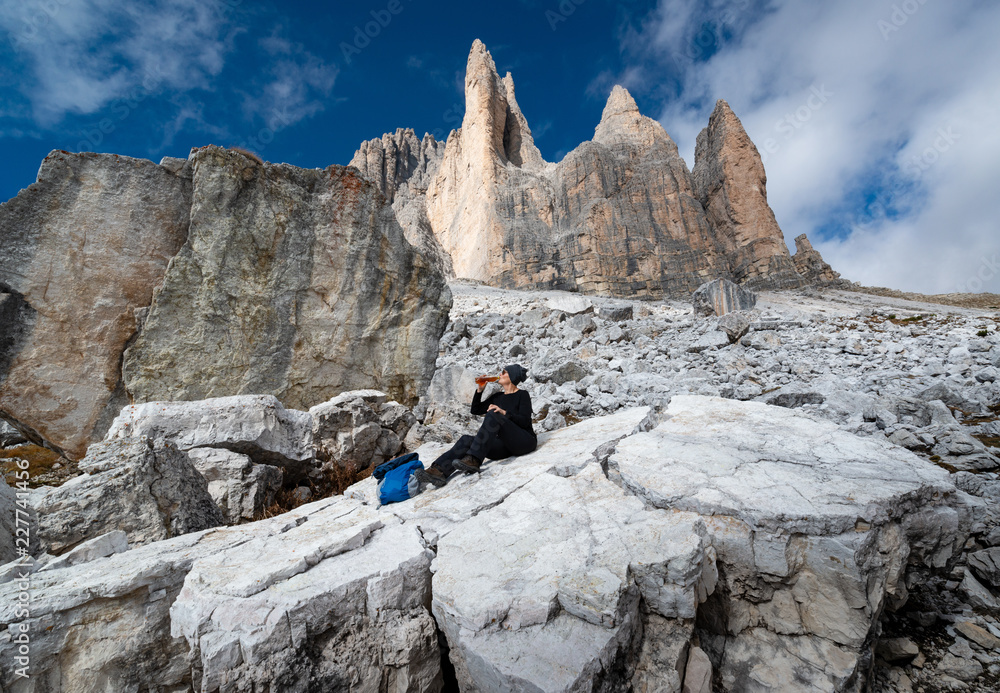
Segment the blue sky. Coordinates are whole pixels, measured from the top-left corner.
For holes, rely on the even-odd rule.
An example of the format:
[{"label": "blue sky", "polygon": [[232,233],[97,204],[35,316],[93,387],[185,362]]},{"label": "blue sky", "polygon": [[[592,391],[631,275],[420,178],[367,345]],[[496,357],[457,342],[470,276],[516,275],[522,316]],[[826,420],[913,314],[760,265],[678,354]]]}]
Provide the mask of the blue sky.
[{"label": "blue sky", "polygon": [[660,0],[611,3],[604,0],[537,0],[480,4],[403,0],[345,3],[190,0],[127,2],[108,0],[0,0],[0,200],[33,182],[40,162],[51,149],[87,150],[150,158],[186,156],[191,147],[210,143],[251,148],[267,160],[311,167],[348,162],[360,142],[404,126],[442,138],[462,122],[464,66],[473,39],[484,40],[501,72],[513,72],[519,101],[545,159],[556,160],[592,135],[612,85],[627,85],[644,113],[661,121],[691,167],[695,139],[719,97],[728,100],[764,156],[771,204],[789,242],[802,231],[843,276],[869,284],[927,292],[1000,290],[1000,194],[1000,47],[1000,3],[983,0],[842,0],[831,4],[804,0]]}]

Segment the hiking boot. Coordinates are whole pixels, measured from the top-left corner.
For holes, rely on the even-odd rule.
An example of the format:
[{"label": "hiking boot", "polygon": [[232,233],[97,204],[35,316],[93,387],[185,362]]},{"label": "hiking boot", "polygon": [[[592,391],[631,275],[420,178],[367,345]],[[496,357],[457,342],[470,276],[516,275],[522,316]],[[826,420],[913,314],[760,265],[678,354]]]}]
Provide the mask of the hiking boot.
[{"label": "hiking boot", "polygon": [[464,472],[468,474],[473,473],[479,473],[481,470],[481,462],[470,455],[466,455],[460,460],[454,462],[453,465],[456,469]]},{"label": "hiking boot", "polygon": [[426,469],[419,469],[414,471],[414,475],[420,482],[431,484],[439,488],[445,486],[448,481],[447,477],[443,474],[439,468],[432,466]]}]

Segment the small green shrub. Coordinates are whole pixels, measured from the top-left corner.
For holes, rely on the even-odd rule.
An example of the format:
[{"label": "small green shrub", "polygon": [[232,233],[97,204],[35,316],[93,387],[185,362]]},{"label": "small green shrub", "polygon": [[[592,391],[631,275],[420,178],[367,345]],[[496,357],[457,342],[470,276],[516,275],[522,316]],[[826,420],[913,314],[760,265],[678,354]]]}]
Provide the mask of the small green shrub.
[{"label": "small green shrub", "polygon": [[986,337],[988,334],[988,330],[984,329],[977,331],[977,336],[982,337]]}]

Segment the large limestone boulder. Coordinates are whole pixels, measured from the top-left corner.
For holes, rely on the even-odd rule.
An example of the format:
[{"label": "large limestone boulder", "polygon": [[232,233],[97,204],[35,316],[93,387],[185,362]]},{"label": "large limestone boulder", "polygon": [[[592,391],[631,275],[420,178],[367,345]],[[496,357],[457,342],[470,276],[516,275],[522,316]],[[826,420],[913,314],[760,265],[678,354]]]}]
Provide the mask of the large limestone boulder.
[{"label": "large limestone boulder", "polygon": [[692,296],[692,303],[696,314],[707,316],[723,316],[732,312],[752,310],[756,304],[757,297],[756,293],[744,287],[737,285],[726,279],[717,279],[699,286]]},{"label": "large limestone boulder", "polygon": [[309,413],[312,419],[312,443],[318,464],[327,472],[337,468],[356,471],[376,466],[396,456],[401,452],[403,440],[416,420],[410,410],[395,402],[388,402],[385,393],[373,390],[345,392],[327,402],[312,408]]},{"label": "large limestone boulder", "polygon": [[281,490],[284,476],[281,467],[265,464],[254,464],[248,456],[222,448],[194,448],[186,452],[195,468],[206,480],[208,492],[222,513],[226,524],[235,524],[260,517],[264,511],[274,503],[277,493]]},{"label": "large limestone boulder", "polygon": [[149,161],[114,155],[54,151],[42,162],[36,182],[0,207],[0,357],[0,414],[37,443],[45,442],[70,459],[82,459],[90,442],[99,440],[128,398],[121,379],[120,364],[124,348],[136,330],[134,312],[150,305],[155,287],[162,282],[170,259],[179,251],[187,236],[191,194],[190,170],[174,172]]},{"label": "large limestone boulder", "polygon": [[11,665],[18,646],[8,638],[0,643],[0,686],[9,691],[52,690],[75,693],[97,690],[255,690],[387,690],[411,693],[440,691],[440,653],[433,621],[427,608],[431,557],[416,528],[384,523],[359,502],[339,497],[306,505],[276,518],[236,527],[211,529],[141,546],[104,558],[53,570],[42,564],[31,577],[32,601],[29,618],[16,615],[18,582],[0,583],[0,624],[26,623],[31,635],[31,679],[19,679]]},{"label": "large limestone boulder", "polygon": [[172,262],[136,340],[126,352],[122,368],[126,386],[136,402],[203,399],[238,394],[273,394],[287,406],[305,410],[345,390],[378,386],[400,402],[413,404],[430,379],[452,300],[443,275],[407,242],[392,211],[376,188],[345,166],[312,171],[287,165],[262,164],[238,152],[206,146],[192,152],[193,187],[189,238]]},{"label": "large limestone boulder", "polygon": [[284,690],[393,690],[411,693],[440,690],[441,677],[436,628],[425,606],[429,600],[431,552],[424,546],[417,528],[383,524],[370,509],[341,497],[305,522],[288,527],[284,534],[253,537],[234,549],[203,557],[193,565],[170,611],[171,634],[183,637],[194,655],[193,674],[202,680],[201,691],[252,690],[269,683]]},{"label": "large limestone boulder", "polygon": [[201,401],[151,402],[126,406],[114,420],[107,434],[107,440],[147,439],[166,442],[182,450],[198,448],[221,448],[248,456],[255,463],[269,463],[297,471],[308,466],[312,456],[312,417],[306,412],[285,408],[273,395],[243,395],[205,399]]},{"label": "large limestone boulder", "polygon": [[115,530],[125,531],[130,545],[145,544],[223,524],[223,516],[208,492],[206,481],[185,453],[173,446],[155,445],[150,440],[105,441],[94,445],[79,465],[83,474],[42,495],[35,502],[38,518],[37,530],[42,550],[55,554],[60,554],[86,541]]},{"label": "large limestone boulder", "polygon": [[705,519],[723,578],[714,596],[701,608],[702,645],[716,664],[725,690],[853,690],[864,677],[877,622],[884,608],[906,600],[905,574],[908,562],[916,567],[942,568],[955,556],[967,537],[969,517],[945,471],[888,442],[855,437],[827,421],[816,420],[787,409],[755,403],[694,396],[674,396],[667,410],[668,419],[652,430],[624,439],[609,460],[609,469],[625,487],[654,507],[701,514]]}]

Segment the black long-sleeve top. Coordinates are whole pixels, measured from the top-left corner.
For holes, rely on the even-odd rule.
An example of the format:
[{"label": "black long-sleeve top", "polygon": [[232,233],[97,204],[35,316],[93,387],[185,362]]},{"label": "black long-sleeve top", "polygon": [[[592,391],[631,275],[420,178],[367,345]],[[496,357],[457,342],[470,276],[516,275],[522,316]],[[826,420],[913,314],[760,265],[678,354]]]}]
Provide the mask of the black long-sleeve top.
[{"label": "black long-sleeve top", "polygon": [[532,424],[532,408],[530,396],[525,390],[518,390],[510,395],[500,391],[489,396],[485,401],[481,400],[481,392],[476,389],[471,406],[471,414],[476,415],[485,415],[490,405],[494,405],[507,412],[506,417],[519,426],[535,436]]}]

